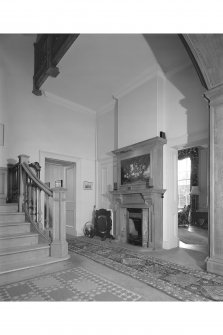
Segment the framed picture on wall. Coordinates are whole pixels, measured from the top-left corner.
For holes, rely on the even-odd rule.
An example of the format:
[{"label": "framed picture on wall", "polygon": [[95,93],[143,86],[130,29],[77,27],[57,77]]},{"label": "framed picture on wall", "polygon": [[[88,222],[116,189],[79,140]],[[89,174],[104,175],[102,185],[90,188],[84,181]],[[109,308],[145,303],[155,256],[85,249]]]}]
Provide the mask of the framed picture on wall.
[{"label": "framed picture on wall", "polygon": [[63,187],[63,180],[56,180],[55,183],[55,187],[61,187],[59,188]]},{"label": "framed picture on wall", "polygon": [[84,181],[83,184],[83,189],[86,190],[92,190],[93,188],[93,182]]}]

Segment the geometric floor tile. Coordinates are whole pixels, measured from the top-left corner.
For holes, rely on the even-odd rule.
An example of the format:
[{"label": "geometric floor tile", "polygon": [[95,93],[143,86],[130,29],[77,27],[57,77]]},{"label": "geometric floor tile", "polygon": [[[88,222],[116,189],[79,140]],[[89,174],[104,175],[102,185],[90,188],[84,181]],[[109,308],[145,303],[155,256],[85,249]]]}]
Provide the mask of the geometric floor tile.
[{"label": "geometric floor tile", "polygon": [[65,272],[67,273],[63,273],[59,275],[60,278],[65,280],[66,281],[75,280],[73,279],[78,279],[82,276],[78,273],[70,272]]},{"label": "geometric floor tile", "polygon": [[103,293],[96,295],[95,296],[95,301],[122,301],[122,299],[109,292],[107,293],[103,292]]},{"label": "geometric floor tile", "polygon": [[7,289],[8,294],[12,297],[21,295],[26,294],[32,291],[32,289],[26,284],[22,284],[24,285],[14,286],[13,286]]},{"label": "geometric floor tile", "polygon": [[31,297],[30,295],[30,298],[26,297],[28,298],[24,301],[36,301],[36,302],[40,301],[44,301],[44,299],[39,295],[32,295]]},{"label": "geometric floor tile", "polygon": [[40,278],[32,281],[34,285],[38,286],[40,289],[49,288],[53,286],[58,286],[60,285],[60,281],[59,281],[51,276],[49,278],[49,276],[46,278]]},{"label": "geometric floor tile", "polygon": [[141,299],[141,296],[99,276],[81,267],[75,267],[45,275],[41,275],[34,278],[21,281],[16,283],[0,286],[0,301],[137,301]]},{"label": "geometric floor tile", "polygon": [[91,281],[87,279],[86,280],[82,280],[82,281],[76,284],[75,283],[75,287],[76,289],[81,291],[82,292],[86,292],[97,289],[98,285]]},{"label": "geometric floor tile", "polygon": [[58,289],[48,293],[48,295],[52,298],[53,298],[54,301],[62,301],[66,300],[70,298],[74,295],[72,291],[66,288],[60,288]]}]

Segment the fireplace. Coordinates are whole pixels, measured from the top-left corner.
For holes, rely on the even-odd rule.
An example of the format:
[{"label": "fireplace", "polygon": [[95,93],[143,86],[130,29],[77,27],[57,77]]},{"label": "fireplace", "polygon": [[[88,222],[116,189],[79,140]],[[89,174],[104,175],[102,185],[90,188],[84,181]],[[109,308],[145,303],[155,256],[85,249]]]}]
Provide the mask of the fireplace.
[{"label": "fireplace", "polygon": [[116,232],[115,237],[122,242],[138,245],[144,248],[159,249],[163,247],[163,198],[165,191],[163,188],[163,146],[167,141],[162,138],[156,137],[151,139],[113,151],[114,156],[114,169],[116,169],[117,180],[114,180],[115,190],[111,191],[112,197],[114,216],[114,223]]},{"label": "fireplace", "polygon": [[127,216],[127,242],[131,244],[142,246],[142,217],[143,219],[142,213],[142,209],[138,208],[128,208],[127,211],[128,215]]}]

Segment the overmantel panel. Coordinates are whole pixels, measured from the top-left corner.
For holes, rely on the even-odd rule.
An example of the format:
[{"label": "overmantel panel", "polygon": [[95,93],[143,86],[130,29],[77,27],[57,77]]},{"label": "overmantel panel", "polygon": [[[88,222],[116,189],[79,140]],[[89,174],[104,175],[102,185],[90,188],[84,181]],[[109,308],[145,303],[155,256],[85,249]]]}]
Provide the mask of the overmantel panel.
[{"label": "overmantel panel", "polygon": [[156,137],[128,146],[115,150],[113,152],[117,159],[117,173],[118,189],[121,185],[121,161],[123,160],[132,158],[146,154],[150,154],[150,184],[156,188],[163,188],[163,146],[167,143],[166,139],[159,137]]}]

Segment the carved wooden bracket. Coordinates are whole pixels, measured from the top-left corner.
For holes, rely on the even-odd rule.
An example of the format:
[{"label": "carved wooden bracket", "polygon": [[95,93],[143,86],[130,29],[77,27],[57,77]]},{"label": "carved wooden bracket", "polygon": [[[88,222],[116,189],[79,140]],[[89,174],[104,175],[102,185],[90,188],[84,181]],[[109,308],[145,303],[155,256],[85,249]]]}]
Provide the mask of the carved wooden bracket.
[{"label": "carved wooden bracket", "polygon": [[59,73],[59,69],[57,65],[62,58],[75,40],[76,40],[79,34],[42,34],[38,35],[36,44],[34,42],[34,65],[33,88],[33,94],[40,96],[42,95],[40,88],[45,81],[49,76],[53,77],[57,77]]},{"label": "carved wooden bracket", "polygon": [[151,195],[147,195],[143,194],[145,195],[142,194],[142,196],[146,205],[149,207],[153,206],[152,205],[152,200]]}]

